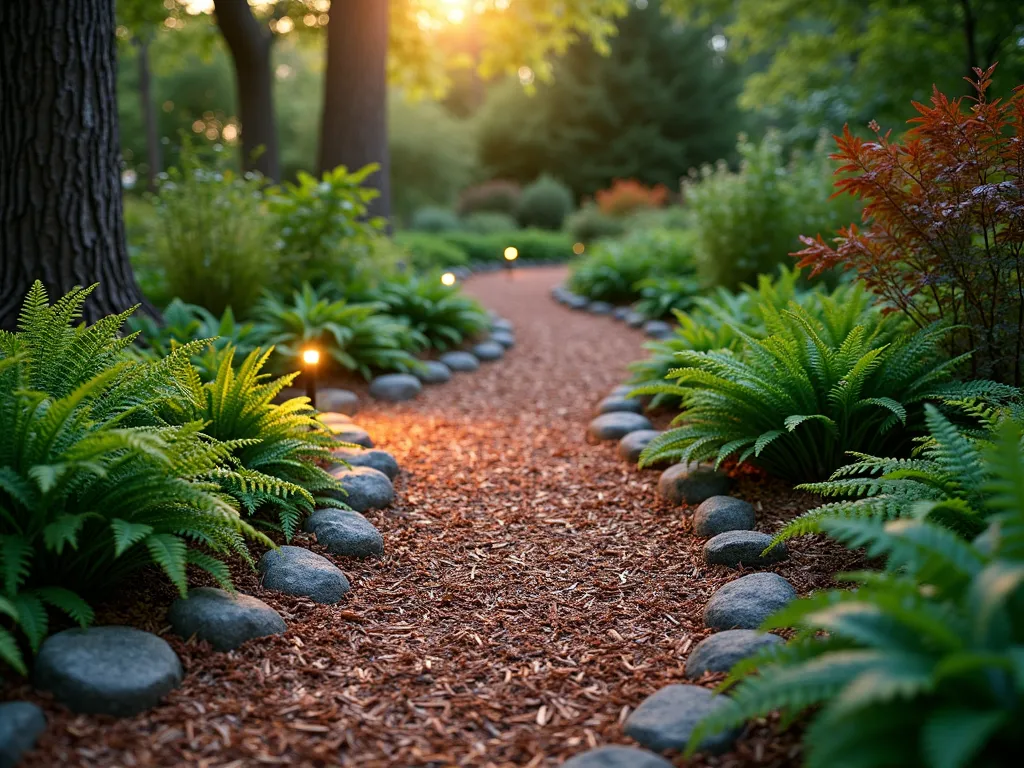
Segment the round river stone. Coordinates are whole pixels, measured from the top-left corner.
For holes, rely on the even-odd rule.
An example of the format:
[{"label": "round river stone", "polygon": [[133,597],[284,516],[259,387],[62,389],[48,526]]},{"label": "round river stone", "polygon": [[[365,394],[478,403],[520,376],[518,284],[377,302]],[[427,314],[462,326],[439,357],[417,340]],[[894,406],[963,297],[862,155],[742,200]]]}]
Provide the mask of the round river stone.
[{"label": "round river stone", "polygon": [[439,360],[453,371],[458,372],[470,372],[478,370],[480,365],[479,359],[469,352],[461,351],[451,351],[440,356]]},{"label": "round river stone", "polygon": [[353,424],[346,425],[340,424],[331,428],[333,439],[339,442],[350,443],[361,446],[365,448],[373,448],[374,444],[372,439],[368,433],[363,429]]},{"label": "round river stone", "polygon": [[767,552],[763,551],[771,544],[772,537],[765,533],[748,530],[734,530],[724,532],[713,537],[706,542],[704,548],[705,561],[709,564],[725,565],[734,568],[742,566],[759,567],[779,562],[789,557],[785,542],[780,543]]},{"label": "round river stone", "polygon": [[613,745],[609,745],[590,750],[575,756],[562,764],[562,768],[672,768],[672,764],[663,758],[650,752],[632,747]]},{"label": "round river stone", "polygon": [[500,359],[504,356],[505,347],[499,343],[494,341],[484,341],[473,346],[472,351],[473,355],[483,362],[492,362]]},{"label": "round river stone", "polygon": [[362,558],[384,554],[383,537],[374,525],[362,515],[351,510],[323,509],[315,512],[306,520],[304,527],[305,531],[314,533],[318,542],[323,545],[333,554]]},{"label": "round river stone", "polygon": [[733,629],[715,633],[704,639],[694,647],[686,661],[685,676],[691,679],[698,679],[706,673],[724,673],[729,671],[736,663],[753,655],[765,647],[783,642],[782,638],[777,635],[746,629]]},{"label": "round river stone", "polygon": [[603,316],[611,314],[614,309],[612,305],[607,302],[601,301],[591,301],[587,308],[589,312],[595,315]]},{"label": "round river stone", "polygon": [[[333,455],[353,467],[368,467],[378,470],[392,480],[399,474],[400,468],[394,457],[389,453],[383,450],[349,449],[337,449],[333,451]],[[342,465],[341,470],[348,469]]]},{"label": "round river stone", "polygon": [[168,620],[174,632],[185,639],[195,636],[210,643],[215,650],[228,651],[236,648],[248,640],[283,633],[287,627],[280,614],[264,602],[252,596],[241,594],[233,595],[221,589],[208,587],[190,589],[187,598],[180,598],[173,603],[168,613]]},{"label": "round river stone", "polygon": [[599,414],[618,412],[625,412],[642,413],[643,409],[643,404],[639,399],[612,395],[601,400],[598,405],[597,410]]},{"label": "round river stone", "polygon": [[350,589],[349,581],[339,568],[324,557],[304,548],[286,545],[276,550],[270,550],[259,560],[258,569],[263,575],[263,584],[265,588],[296,596],[307,597],[317,603],[336,604]]},{"label": "round river stone", "polygon": [[348,415],[354,415],[358,409],[358,396],[350,391],[338,388],[325,388],[317,390],[317,408],[323,411],[333,411]]},{"label": "round river stone", "polygon": [[46,718],[41,708],[32,703],[24,701],[11,701],[0,704],[0,768],[15,768],[23,754],[33,748],[39,736],[46,729]]},{"label": "round river stone", "polygon": [[503,331],[494,331],[491,335],[489,340],[501,344],[506,349],[512,348],[515,344],[515,337],[511,332]]},{"label": "round river stone", "polygon": [[358,512],[387,507],[394,501],[394,488],[389,478],[383,472],[368,466],[357,466],[350,469],[343,466],[339,466],[330,470],[330,474],[340,482],[346,494],[336,494],[336,496],[352,509]]},{"label": "round river stone", "polygon": [[694,534],[702,538],[709,538],[728,531],[743,530],[752,530],[755,525],[755,514],[752,505],[740,499],[729,496],[720,495],[711,497],[700,503],[693,515]]},{"label": "round river stone", "polygon": [[724,473],[702,465],[691,463],[680,463],[667,468],[659,477],[658,490],[659,494],[671,503],[678,505],[685,504],[692,505],[699,504],[713,496],[724,495],[728,490],[731,481]]},{"label": "round river stone", "polygon": [[648,430],[652,428],[651,422],[641,414],[621,411],[601,415],[590,422],[589,429],[589,434],[599,440],[619,440],[627,434],[640,430]]},{"label": "round river stone", "polygon": [[618,453],[621,458],[632,464],[637,464],[641,453],[652,440],[662,434],[658,430],[648,429],[633,431],[620,439],[618,447]]},{"label": "round river stone", "polygon": [[422,385],[419,379],[414,375],[398,373],[399,374],[388,374],[376,377],[370,384],[369,393],[374,399],[390,402],[401,402],[413,399],[422,391]]},{"label": "round river stone", "polygon": [[442,362],[435,360],[422,361],[423,365],[421,370],[417,371],[416,375],[423,384],[439,384],[448,382],[451,378],[452,372],[450,368]]},{"label": "round river stone", "polygon": [[[686,749],[691,734],[698,722],[724,704],[724,698],[701,686],[686,684],[673,684],[664,687],[644,700],[625,722],[624,731],[642,745],[657,752],[668,750],[679,751]],[[700,746],[701,750],[719,754],[729,749],[739,734],[740,728],[707,738]]]},{"label": "round river stone", "polygon": [[705,608],[704,621],[706,627],[717,630],[736,629],[757,629],[766,618],[796,598],[796,591],[788,581],[774,573],[761,572],[749,574],[724,585],[712,595]]}]

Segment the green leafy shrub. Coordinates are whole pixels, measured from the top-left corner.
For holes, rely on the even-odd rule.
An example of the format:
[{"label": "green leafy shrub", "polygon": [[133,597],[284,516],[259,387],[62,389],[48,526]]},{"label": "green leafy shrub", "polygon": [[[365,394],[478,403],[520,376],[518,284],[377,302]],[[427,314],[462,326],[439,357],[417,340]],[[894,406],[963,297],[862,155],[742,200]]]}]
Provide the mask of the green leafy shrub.
[{"label": "green leafy shrub", "polygon": [[249,514],[273,512],[277,517],[276,527],[290,540],[303,520],[317,508],[341,506],[334,498],[341,485],[316,463],[333,463],[332,449],[336,445],[305,397],[291,399],[279,405],[272,401],[300,375],[296,372],[274,379],[261,371],[273,350],[253,349],[235,370],[235,349],[228,345],[218,355],[219,361],[212,379],[204,384],[196,377],[190,377],[189,396],[169,405],[167,413],[171,423],[202,423],[204,434],[231,447],[237,470],[220,479],[223,490],[236,498]]},{"label": "green leafy shrub", "polygon": [[692,235],[688,232],[665,230],[635,231],[620,240],[602,242],[595,246],[586,257],[574,264],[568,286],[574,291],[589,298],[617,303],[629,303],[641,297],[641,281],[654,277],[680,277],[689,280],[695,294],[699,286],[695,281],[694,242]]},{"label": "green leafy shrub", "polygon": [[452,267],[468,265],[469,258],[465,251],[440,235],[418,232],[399,232],[394,237],[394,242],[408,253],[408,262],[414,271],[427,272]]},{"label": "green leafy shrub", "polygon": [[188,303],[200,305],[218,315],[229,307],[242,315],[254,305],[265,288],[275,285],[279,272],[271,219],[266,215],[261,178],[250,176],[240,177],[222,164],[211,169],[203,166],[187,146],[182,152],[180,166],[167,170],[154,201],[154,218],[146,239],[139,247],[135,259],[146,280],[151,296],[178,297]]},{"label": "green leafy shrub", "polygon": [[476,212],[495,212],[515,216],[521,193],[521,187],[516,182],[496,179],[465,189],[460,195],[457,209],[460,215],[464,217]]},{"label": "green leafy shrub", "polygon": [[926,405],[925,418],[930,432],[912,458],[882,458],[854,452],[856,462],[840,468],[825,482],[805,484],[801,488],[828,497],[848,497],[843,500],[823,505],[792,520],[781,529],[775,539],[776,543],[800,535],[820,532],[824,523],[834,519],[872,518],[886,520],[909,516],[930,518],[968,537],[976,535],[986,527],[990,516],[997,512],[991,492],[993,467],[984,458],[993,449],[993,437],[1007,420],[1024,425],[1024,418],[1018,409],[972,405],[967,410],[980,421],[980,426],[970,429],[959,427],[932,405]]},{"label": "green leafy shrub", "polygon": [[519,229],[519,224],[515,217],[505,213],[496,212],[480,211],[468,215],[462,219],[462,229],[470,233],[488,235],[513,231]]},{"label": "green leafy shrub", "polygon": [[[0,332],[0,486],[0,612],[23,634],[34,652],[48,633],[48,609],[57,609],[84,626],[93,619],[86,599],[110,590],[140,568],[157,565],[183,595],[186,591],[186,569],[189,564],[207,571],[222,585],[231,589],[230,571],[218,557],[233,553],[249,559],[246,538],[273,544],[242,520],[219,483],[232,476],[231,446],[202,434],[202,421],[166,426],[155,414],[185,395],[192,370],[188,359],[201,342],[183,345],[156,363],[132,361],[123,353],[134,337],[118,335],[131,310],[105,318],[92,325],[74,324],[91,289],[75,289],[52,306],[38,281],[25,299],[17,333]],[[26,668],[14,634],[0,625],[0,657],[22,673]]]},{"label": "green leafy shrub", "polygon": [[258,321],[264,344],[273,345],[288,361],[295,361],[304,346],[318,346],[343,369],[358,372],[369,380],[375,371],[397,371],[408,372],[416,369],[419,363],[409,352],[418,348],[408,326],[401,321],[382,313],[383,305],[375,303],[351,303],[344,300],[331,301],[306,284],[289,299],[282,299],[272,295],[265,296],[258,309]]},{"label": "green leafy shrub", "polygon": [[695,297],[700,290],[700,286],[694,275],[682,276],[651,277],[639,281],[632,287],[640,293],[640,299],[633,304],[636,311],[651,319],[659,319],[687,309],[692,306]]},{"label": "green leafy shrub", "polygon": [[518,250],[520,261],[529,261],[555,263],[565,261],[572,255],[573,240],[563,233],[531,229],[525,229],[484,235],[465,232],[456,232],[444,234],[445,239],[466,253],[470,263],[483,263],[504,262],[504,250],[511,245]]},{"label": "green leafy shrub", "polygon": [[590,243],[600,239],[619,236],[626,231],[626,224],[621,218],[612,216],[603,212],[594,202],[588,201],[566,219],[565,226],[578,242]]},{"label": "green leafy shrub", "polygon": [[1024,457],[1019,426],[1007,422],[984,452],[987,481],[984,485],[993,514],[983,542],[971,544],[931,521],[908,519],[885,522],[875,519],[830,520],[825,530],[851,547],[866,547],[868,556],[886,557],[886,571],[842,575],[841,580],[859,583],[856,589],[821,592],[790,604],[765,622],[763,629],[793,627],[797,634],[787,643],[771,647],[734,667],[726,684],[731,690],[711,716],[699,723],[689,742],[698,745],[709,735],[780,709],[788,722],[809,717],[804,739],[807,768],[858,767],[992,768],[1015,765],[1022,744],[1021,649],[1024,645],[1024,485]]},{"label": "green leafy shrub", "polygon": [[522,227],[550,230],[561,230],[564,220],[573,211],[574,203],[572,191],[558,180],[548,175],[542,175],[523,189],[517,205],[516,216]]},{"label": "green leafy shrub", "polygon": [[788,254],[798,246],[800,233],[807,231],[825,231],[833,229],[856,213],[856,204],[848,199],[830,199],[833,167],[821,152],[793,156],[787,164],[777,137],[770,133],[757,145],[741,139],[738,148],[742,161],[738,172],[730,171],[726,165],[705,166],[684,185],[684,197],[692,214],[692,224],[697,234],[697,249],[701,277],[710,284],[733,288],[743,283],[752,283],[759,274],[774,273],[779,265],[789,261]]},{"label": "green leafy shrub", "polygon": [[457,286],[445,286],[437,278],[410,278],[405,280],[387,281],[367,294],[366,298],[381,306],[388,315],[401,321],[409,327],[413,338],[421,347],[443,351],[456,346],[486,330],[489,325],[489,317],[478,303],[464,295]]},{"label": "green leafy shrub", "polygon": [[410,229],[417,232],[434,233],[456,231],[462,228],[461,220],[453,212],[445,208],[431,207],[425,207],[416,210],[411,219]]},{"label": "green leafy shrub", "polygon": [[1002,390],[991,382],[953,383],[951,374],[964,358],[945,359],[941,343],[949,330],[938,326],[896,336],[897,318],[877,313],[865,320],[856,308],[825,300],[826,309],[818,318],[794,302],[787,311],[763,310],[768,336],[759,340],[744,334],[738,351],[678,352],[681,367],[668,375],[675,383],[652,388],[682,397],[684,411],[675,421],[678,426],[653,440],[641,456],[641,467],[667,458],[680,461],[723,460],[736,455],[741,463],[749,460],[780,477],[794,482],[825,479],[840,465],[849,451],[899,454],[906,451],[909,431],[921,425],[924,401],[953,397],[987,396]]},{"label": "green leafy shrub", "polygon": [[369,203],[380,194],[374,189],[364,185],[368,177],[380,169],[376,164],[371,164],[351,173],[343,165],[327,172],[319,179],[302,171],[298,174],[297,183],[286,183],[269,197],[270,207],[279,231],[282,273],[294,288],[307,281],[317,283],[330,280],[346,283],[352,281],[360,270],[365,269],[373,253],[374,242],[384,226],[383,219],[367,217]]}]

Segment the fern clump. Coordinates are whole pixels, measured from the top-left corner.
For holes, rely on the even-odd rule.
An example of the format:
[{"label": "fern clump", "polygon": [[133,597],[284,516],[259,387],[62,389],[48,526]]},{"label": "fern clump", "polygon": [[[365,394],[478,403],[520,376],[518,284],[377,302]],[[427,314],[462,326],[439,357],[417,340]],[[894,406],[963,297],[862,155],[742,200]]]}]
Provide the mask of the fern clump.
[{"label": "fern clump", "polygon": [[261,372],[273,350],[254,349],[235,370],[235,350],[229,346],[220,353],[215,377],[204,385],[197,375],[190,378],[190,396],[168,407],[169,420],[176,423],[202,422],[204,434],[231,447],[232,469],[218,474],[217,478],[223,490],[235,498],[248,513],[276,513],[277,526],[290,540],[304,518],[317,508],[341,506],[333,497],[342,490],[340,484],[318,464],[334,463],[331,449],[337,446],[305,397],[293,398],[279,405],[272,400],[299,375],[294,373],[275,379]]},{"label": "fern clump", "polygon": [[55,609],[84,625],[93,617],[86,599],[111,589],[140,568],[156,564],[184,595],[188,564],[208,571],[219,583],[230,588],[230,573],[220,557],[234,554],[249,559],[246,539],[273,545],[240,517],[234,500],[223,492],[222,478],[229,475],[233,445],[209,437],[196,420],[170,425],[159,416],[168,406],[189,396],[189,377],[196,375],[188,361],[197,344],[183,345],[157,363],[132,360],[124,352],[134,337],[118,335],[130,311],[105,318],[92,325],[74,324],[91,289],[76,289],[50,307],[43,286],[37,281],[24,302],[17,333],[0,332],[0,476],[0,610],[9,620],[0,630],[0,658],[22,672],[26,666],[12,627],[19,629],[33,652],[47,635],[49,609]]},{"label": "fern clump", "polygon": [[981,423],[974,429],[959,427],[932,405],[925,405],[925,419],[929,432],[912,458],[884,458],[855,453],[856,461],[837,470],[826,482],[804,484],[798,487],[828,497],[847,497],[811,510],[786,524],[775,537],[775,543],[801,535],[820,532],[824,523],[834,519],[870,518],[885,520],[911,516],[927,516],[968,537],[978,534],[986,527],[988,517],[995,511],[991,494],[992,468],[984,459],[992,444],[992,435],[1006,420],[1024,426],[1018,406],[993,408],[966,402],[967,413]]},{"label": "fern clump", "polygon": [[721,708],[698,725],[689,742],[699,745],[705,738],[775,710],[783,710],[788,722],[805,713],[811,718],[804,738],[807,768],[888,768],[892,766],[943,768],[993,768],[1018,764],[1024,741],[1020,727],[1024,706],[1021,694],[1024,602],[1024,458],[1020,425],[1008,420],[999,426],[995,438],[981,449],[983,484],[991,517],[983,542],[970,543],[931,520],[830,519],[821,523],[828,533],[852,547],[866,547],[869,555],[887,557],[886,572],[847,574],[842,579],[859,583],[858,589],[822,592],[790,604],[765,622],[764,629],[792,627],[797,633],[787,644],[773,647],[735,666],[724,686],[731,689]]},{"label": "fern clump", "polygon": [[647,390],[680,396],[684,409],[674,428],[655,439],[641,455],[641,467],[663,460],[721,462],[735,455],[740,462],[751,461],[780,477],[796,482],[825,479],[841,464],[848,451],[900,453],[906,446],[909,430],[920,422],[925,401],[953,397],[1005,395],[1009,388],[989,382],[954,383],[951,376],[964,357],[946,359],[941,344],[948,330],[935,325],[910,334],[898,334],[895,318],[875,312],[865,317],[856,304],[822,297],[823,309],[817,316],[794,302],[781,313],[768,306],[762,310],[768,336],[759,340],[737,327],[738,349],[707,352],[683,351],[677,354],[679,367],[668,374],[673,383]]}]

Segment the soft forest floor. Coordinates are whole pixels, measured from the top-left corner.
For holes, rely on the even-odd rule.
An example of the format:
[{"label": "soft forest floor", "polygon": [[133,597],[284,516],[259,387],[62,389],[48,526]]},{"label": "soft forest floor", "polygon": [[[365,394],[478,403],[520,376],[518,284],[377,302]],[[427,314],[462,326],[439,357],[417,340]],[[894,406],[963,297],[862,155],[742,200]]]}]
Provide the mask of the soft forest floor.
[{"label": "soft forest floor", "polygon": [[[185,663],[186,681],[161,707],[127,720],[71,715],[22,685],[7,684],[1,698],[21,696],[43,703],[51,724],[25,766],[246,766],[258,764],[380,766],[554,766],[573,754],[603,743],[628,743],[620,725],[630,710],[665,683],[681,681],[687,650],[704,636],[701,609],[714,590],[737,573],[701,563],[701,542],[691,537],[687,510],[669,508],[655,498],[657,471],[637,472],[616,457],[614,445],[588,445],[584,430],[597,400],[625,378],[625,364],[641,356],[642,334],[606,318],[571,312],[550,300],[549,289],[565,278],[562,269],[539,269],[473,277],[467,290],[515,323],[518,344],[503,360],[429,390],[411,406],[368,407],[356,417],[381,447],[394,453],[403,467],[394,508],[368,516],[384,533],[387,556],[375,561],[336,560],[354,586],[342,605],[328,607],[262,590],[254,574],[239,569],[238,588],[264,599],[284,615],[290,627],[285,635],[253,641],[234,653],[223,653],[164,634]],[[101,621],[128,623],[165,634],[165,610],[174,595],[161,581],[149,578],[100,614]],[[734,753],[693,764],[726,766],[799,764],[799,748],[793,736],[778,736],[764,723],[753,726]],[[789,561],[776,568],[802,591],[829,583],[831,571],[851,565],[835,547],[798,540]],[[756,503],[764,530],[809,505],[811,500],[747,474],[735,494]]]}]

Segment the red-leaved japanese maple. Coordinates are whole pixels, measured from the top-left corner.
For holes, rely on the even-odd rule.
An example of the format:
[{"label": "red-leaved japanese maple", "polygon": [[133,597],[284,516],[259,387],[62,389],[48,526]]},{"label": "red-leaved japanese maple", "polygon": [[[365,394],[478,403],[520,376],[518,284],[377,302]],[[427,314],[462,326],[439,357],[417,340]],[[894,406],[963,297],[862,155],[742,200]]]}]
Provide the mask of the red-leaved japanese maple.
[{"label": "red-leaved japanese maple", "polygon": [[835,266],[854,271],[881,297],[922,326],[940,319],[963,328],[951,336],[952,354],[973,350],[973,373],[1021,385],[1024,312],[1024,86],[1018,86],[1008,100],[987,99],[994,66],[986,70],[975,69],[974,96],[951,99],[934,88],[930,106],[913,103],[920,116],[908,121],[914,126],[900,142],[871,122],[875,140],[856,137],[845,126],[842,137],[835,137],[838,149],[831,157],[841,162],[835,195],[850,194],[865,200],[863,227],[842,228],[830,246],[821,238],[800,237],[807,247],[794,255],[815,274]]}]

